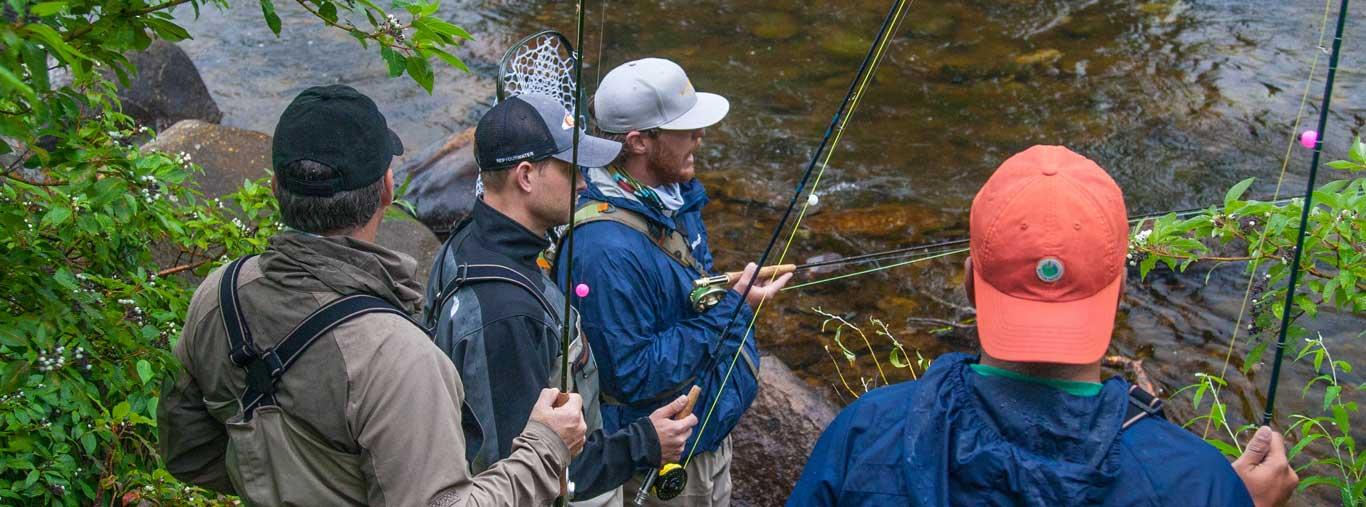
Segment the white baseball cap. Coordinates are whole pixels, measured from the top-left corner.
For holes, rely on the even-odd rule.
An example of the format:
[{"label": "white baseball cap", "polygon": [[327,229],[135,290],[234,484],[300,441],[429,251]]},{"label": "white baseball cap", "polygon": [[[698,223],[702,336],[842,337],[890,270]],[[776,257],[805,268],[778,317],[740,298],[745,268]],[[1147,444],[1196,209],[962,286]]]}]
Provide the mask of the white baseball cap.
[{"label": "white baseball cap", "polygon": [[693,130],[714,125],[725,117],[729,109],[729,101],[717,94],[697,92],[681,67],[672,61],[659,58],[646,58],[625,63],[610,71],[603,80],[594,98],[594,114],[599,128],[605,132],[619,133],[656,128],[667,130]]}]

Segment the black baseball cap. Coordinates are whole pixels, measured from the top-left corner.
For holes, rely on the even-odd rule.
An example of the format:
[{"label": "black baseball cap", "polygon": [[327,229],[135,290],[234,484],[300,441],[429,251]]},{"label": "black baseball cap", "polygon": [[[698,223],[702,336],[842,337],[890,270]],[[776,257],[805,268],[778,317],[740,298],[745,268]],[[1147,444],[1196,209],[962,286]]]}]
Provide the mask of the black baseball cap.
[{"label": "black baseball cap", "polygon": [[[573,130],[576,126],[573,115],[556,99],[540,94],[524,94],[511,97],[496,105],[480,119],[475,132],[475,158],[482,171],[507,168],[523,161],[537,161],[550,157],[573,164]],[[581,133],[578,165],[585,167],[605,167],[615,159],[621,148],[621,143]]]},{"label": "black baseball cap", "polygon": [[[355,190],[374,183],[386,173],[393,156],[403,154],[403,146],[397,135],[388,128],[386,120],[369,97],[346,85],[312,86],[299,94],[282,113],[275,130],[272,146],[272,163],[281,186],[294,193],[313,196],[330,196],[342,191]],[[300,160],[309,160],[332,167],[337,176],[327,180],[306,181],[279,176],[281,167]]]}]

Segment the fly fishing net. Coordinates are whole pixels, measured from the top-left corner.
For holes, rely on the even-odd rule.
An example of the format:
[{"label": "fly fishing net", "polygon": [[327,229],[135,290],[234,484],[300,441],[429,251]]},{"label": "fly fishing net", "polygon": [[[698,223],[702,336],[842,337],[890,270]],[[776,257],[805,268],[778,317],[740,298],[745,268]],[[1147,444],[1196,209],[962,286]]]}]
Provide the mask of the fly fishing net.
[{"label": "fly fishing net", "polygon": [[[569,111],[574,111],[575,82],[572,76],[577,57],[569,40],[559,32],[547,30],[526,37],[508,49],[499,64],[496,92],[497,101],[501,101],[516,95],[530,93],[539,94],[555,98]],[[480,196],[485,192],[480,176],[475,183],[475,196]]]}]

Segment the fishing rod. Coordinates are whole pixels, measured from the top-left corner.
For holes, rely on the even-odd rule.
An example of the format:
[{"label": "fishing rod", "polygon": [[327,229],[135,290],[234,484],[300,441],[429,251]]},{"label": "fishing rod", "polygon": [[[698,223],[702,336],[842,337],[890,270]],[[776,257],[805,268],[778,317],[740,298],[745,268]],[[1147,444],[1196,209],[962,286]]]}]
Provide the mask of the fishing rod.
[{"label": "fishing rod", "polygon": [[1301,259],[1308,226],[1308,220],[1313,207],[1312,202],[1330,105],[1347,15],[1348,0],[1341,0],[1334,39],[1330,57],[1322,104],[1320,108],[1314,146],[1299,225],[1294,253],[1292,258],[1280,325],[1262,425],[1269,425],[1272,418],[1291,315],[1299,278]]},{"label": "fishing rod", "polygon": [[[874,263],[899,260],[920,255],[926,255],[921,260],[936,258],[942,253],[951,250],[957,253],[971,241],[966,238],[956,239],[840,258],[801,264],[787,264],[766,266],[758,271],[757,278],[768,279],[785,274],[826,267]],[[694,280],[690,299],[698,313],[704,312],[718,304],[725,295],[725,291],[738,280],[743,272],[728,272],[719,275],[704,277]],[[1187,208],[1187,209],[1157,212],[1134,216],[1128,220],[1132,224],[1169,215],[1187,216],[1207,211],[1210,208]],[[1294,200],[1289,198],[1267,201],[1273,204],[1284,204]],[[786,291],[815,284],[807,283],[782,289]],[[898,264],[884,267],[889,268],[905,264]]]},{"label": "fishing rod", "polygon": [[[786,207],[756,265],[762,266],[766,265],[787,223],[813,175],[817,176],[812,191],[819,184],[820,176],[815,174],[818,167],[822,175],[831,155],[860,100],[876,72],[908,4],[908,0],[897,0],[892,3],[847,92],[835,113],[802,176],[799,180]],[[744,344],[749,338],[748,328],[739,338],[740,344],[731,358],[726,373],[712,398],[695,434],[693,443],[684,462],[685,468],[695,454],[723,392],[740,357],[744,352]],[[745,305],[737,304],[727,319],[706,363],[701,371],[708,371],[719,364],[725,342]],[[754,278],[740,295],[742,301],[746,299],[760,279]],[[746,328],[752,327],[759,314],[760,308],[756,308]],[[787,252],[785,246],[780,258]],[[787,245],[791,244],[790,236]],[[793,230],[795,236],[796,225]]]}]

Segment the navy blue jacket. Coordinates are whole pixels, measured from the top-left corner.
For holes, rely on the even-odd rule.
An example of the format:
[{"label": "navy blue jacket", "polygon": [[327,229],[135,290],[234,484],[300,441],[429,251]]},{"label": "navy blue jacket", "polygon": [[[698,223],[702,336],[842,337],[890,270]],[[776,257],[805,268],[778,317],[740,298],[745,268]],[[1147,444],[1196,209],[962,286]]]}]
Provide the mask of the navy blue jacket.
[{"label": "navy blue jacket", "polygon": [[1217,450],[1183,428],[1159,418],[1147,417],[1121,431],[1127,403],[1127,382],[1116,377],[1106,381],[1097,397],[1072,396],[1052,387],[1014,379],[981,376],[968,368],[977,357],[958,353],[941,356],[921,379],[873,390],[843,410],[821,436],[789,501],[788,506],[829,505],[896,505],[921,506],[979,505],[1057,506],[1068,505],[1147,506],[1252,506],[1250,496],[1228,461]]},{"label": "navy blue jacket", "polygon": [[[609,221],[598,221],[576,227],[572,275],[575,283],[588,283],[591,295],[577,301],[584,329],[599,365],[602,393],[612,399],[602,403],[603,428],[611,434],[687,391],[689,378],[702,388],[694,413],[702,421],[746,331],[752,312],[736,292],[729,290],[718,306],[700,314],[694,311],[688,297],[694,279],[707,275],[683,266],[655,245],[651,239],[625,225]],[[710,272],[714,270],[701,210],[708,200],[702,185],[695,180],[682,185],[683,206],[669,217],[624,193],[600,170],[594,170],[582,197],[640,213],[659,227],[681,231],[689,241],[694,258]],[[697,448],[698,453],[716,450],[757,395],[757,380],[743,358],[738,360]],[[721,357],[709,371],[699,371],[706,366],[727,322],[737,305],[743,306],[719,352]],[[757,369],[759,359],[754,337],[744,340],[746,353]],[[555,264],[555,279],[564,286],[563,252]],[[685,456],[700,435],[695,429],[685,449]]]}]

